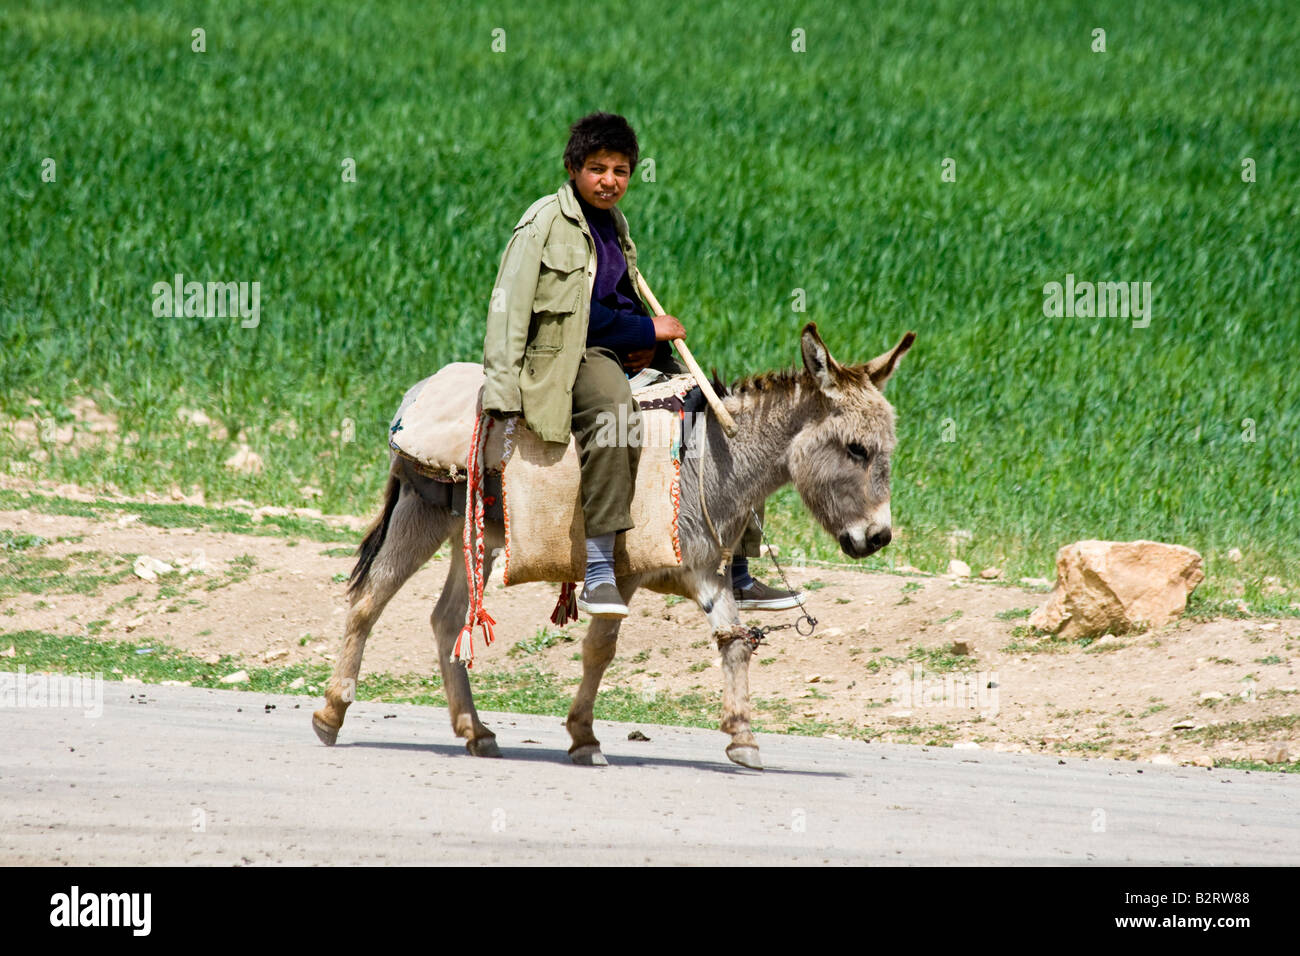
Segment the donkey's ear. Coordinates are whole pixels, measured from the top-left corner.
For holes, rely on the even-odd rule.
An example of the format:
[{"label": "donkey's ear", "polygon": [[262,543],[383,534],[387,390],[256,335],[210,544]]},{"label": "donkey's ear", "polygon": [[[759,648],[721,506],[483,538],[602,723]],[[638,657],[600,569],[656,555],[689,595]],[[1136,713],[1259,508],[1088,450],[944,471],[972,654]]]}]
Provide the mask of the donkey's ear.
[{"label": "donkey's ear", "polygon": [[836,390],[839,366],[832,357],[818,333],[816,324],[811,322],[804,327],[801,337],[802,354],[805,366],[823,392],[831,393]]},{"label": "donkey's ear", "polygon": [[887,352],[866,363],[865,368],[867,374],[877,389],[883,390],[885,384],[892,374],[901,358],[911,347],[915,339],[915,334],[912,330],[905,334],[894,348]]}]

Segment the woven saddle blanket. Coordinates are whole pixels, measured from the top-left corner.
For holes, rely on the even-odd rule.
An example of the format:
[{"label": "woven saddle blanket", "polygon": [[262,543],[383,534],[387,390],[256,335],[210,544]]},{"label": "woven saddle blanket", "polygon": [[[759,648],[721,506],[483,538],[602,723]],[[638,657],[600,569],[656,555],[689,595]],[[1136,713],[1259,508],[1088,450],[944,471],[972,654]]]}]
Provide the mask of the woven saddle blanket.
[{"label": "woven saddle blanket", "polygon": [[[505,530],[504,573],[506,585],[535,581],[567,582],[582,580],[586,564],[585,533],[581,506],[579,461],[574,438],[565,445],[541,441],[519,417],[491,423],[482,455],[486,472],[500,472]],[[641,451],[631,509],[633,529],[616,537],[615,556],[616,574],[631,574],[681,565],[678,529],[682,427],[686,396],[696,385],[691,375],[664,377],[633,392],[641,408],[640,423],[610,421],[597,440],[640,442]],[[453,363],[408,390],[390,427],[389,447],[427,477],[444,482],[464,482],[475,423],[480,412],[484,376],[481,364]]]}]

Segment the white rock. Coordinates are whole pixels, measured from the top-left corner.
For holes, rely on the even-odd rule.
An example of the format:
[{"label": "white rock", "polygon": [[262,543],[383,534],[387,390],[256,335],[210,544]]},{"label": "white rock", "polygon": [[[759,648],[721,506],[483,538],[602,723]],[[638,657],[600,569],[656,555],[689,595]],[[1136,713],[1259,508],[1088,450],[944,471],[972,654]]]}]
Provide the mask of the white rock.
[{"label": "white rock", "polygon": [[289,656],[289,650],[285,648],[280,648],[267,651],[263,656],[263,662],[269,662]]},{"label": "white rock", "polygon": [[1227,552],[1225,556],[1228,560],[1234,563],[1239,563],[1243,558],[1243,554],[1240,549],[1234,547]]},{"label": "white rock", "polygon": [[1164,754],[1159,754],[1152,757],[1150,762],[1153,764],[1162,765],[1174,765],[1175,763],[1174,759],[1168,755]]},{"label": "white rock", "polygon": [[219,682],[223,684],[233,684],[247,682],[249,678],[245,670],[240,670],[221,678]]},{"label": "white rock", "polygon": [[299,689],[305,686],[306,683],[305,678],[300,676],[293,681],[288,685],[288,689],[293,690]]},{"label": "white rock", "polygon": [[214,652],[203,658],[203,663],[209,665],[217,665],[220,661],[220,655]]},{"label": "white rock", "polygon": [[11,645],[5,650],[0,652],[0,657],[7,658],[12,658],[16,656],[16,649],[15,645]]},{"label": "white rock", "polygon": [[1200,694],[1200,700],[1221,700],[1225,699],[1225,695],[1223,693],[1215,691],[1205,691]]},{"label": "white rock", "polygon": [[136,576],[148,581],[155,581],[158,574],[171,573],[174,569],[172,565],[147,555],[139,555],[133,563],[133,571]]},{"label": "white rock", "polygon": [[963,561],[956,559],[951,559],[947,568],[947,575],[953,577],[969,577],[972,573],[970,567]]},{"label": "white rock", "polygon": [[241,444],[236,452],[224,462],[226,468],[245,474],[257,474],[262,472],[264,467],[263,459],[245,444]]}]

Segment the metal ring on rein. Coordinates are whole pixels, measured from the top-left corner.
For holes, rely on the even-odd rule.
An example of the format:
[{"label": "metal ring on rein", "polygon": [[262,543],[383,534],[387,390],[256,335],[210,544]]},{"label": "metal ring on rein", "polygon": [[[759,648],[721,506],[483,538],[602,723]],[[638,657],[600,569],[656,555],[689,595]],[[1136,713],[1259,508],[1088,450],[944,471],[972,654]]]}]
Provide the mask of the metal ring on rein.
[{"label": "metal ring on rein", "polygon": [[[813,633],[818,622],[817,619],[810,615],[805,611],[801,617],[796,620],[795,625],[796,632],[803,636],[811,636]],[[808,624],[808,629],[806,633],[802,630],[805,620]]]}]

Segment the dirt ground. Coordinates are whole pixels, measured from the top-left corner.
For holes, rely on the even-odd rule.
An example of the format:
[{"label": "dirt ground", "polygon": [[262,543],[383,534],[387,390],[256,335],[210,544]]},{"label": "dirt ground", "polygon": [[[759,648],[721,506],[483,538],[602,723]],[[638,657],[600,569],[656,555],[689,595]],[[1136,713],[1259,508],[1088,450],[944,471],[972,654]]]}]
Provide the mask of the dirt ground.
[{"label": "dirt ground", "polygon": [[[1023,614],[1047,600],[1043,589],[934,576],[861,572],[846,566],[788,568],[791,580],[806,589],[808,608],[820,623],[811,637],[786,629],[772,633],[750,666],[753,697],[787,701],[790,722],[823,721],[840,733],[869,732],[894,741],[1184,763],[1277,757],[1279,745],[1300,756],[1296,661],[1300,619],[1180,621],[1159,631],[1102,640],[1086,647],[1026,636]],[[0,600],[0,632],[28,629],[142,643],[160,641],[203,656],[234,653],[250,666],[333,659],[340,646],[347,604],[342,581],[354,561],[341,546],[301,539],[143,526],[125,501],[120,514],[101,520],[18,511],[0,511],[0,529],[46,537],[41,556],[73,558],[73,567],[120,572],[135,555],[205,567],[169,585],[131,575],[93,595],[70,593],[20,594]],[[703,614],[692,604],[641,591],[621,632],[617,658],[603,685],[671,695],[719,690],[722,677]],[[497,622],[497,644],[485,650],[476,636],[475,675],[533,663],[567,681],[581,674],[578,652],[586,620],[565,629],[572,638],[525,656],[508,656],[509,647],[549,625],[559,586],[533,583],[505,589],[495,576],[487,589],[486,606]],[[432,674],[437,668],[429,616],[448,569],[446,546],[392,601],[370,638],[362,673]],[[747,623],[793,623],[794,611],[746,616]],[[346,540],[357,541],[364,518],[338,518]],[[953,654],[955,640],[969,643],[969,654]]]}]

